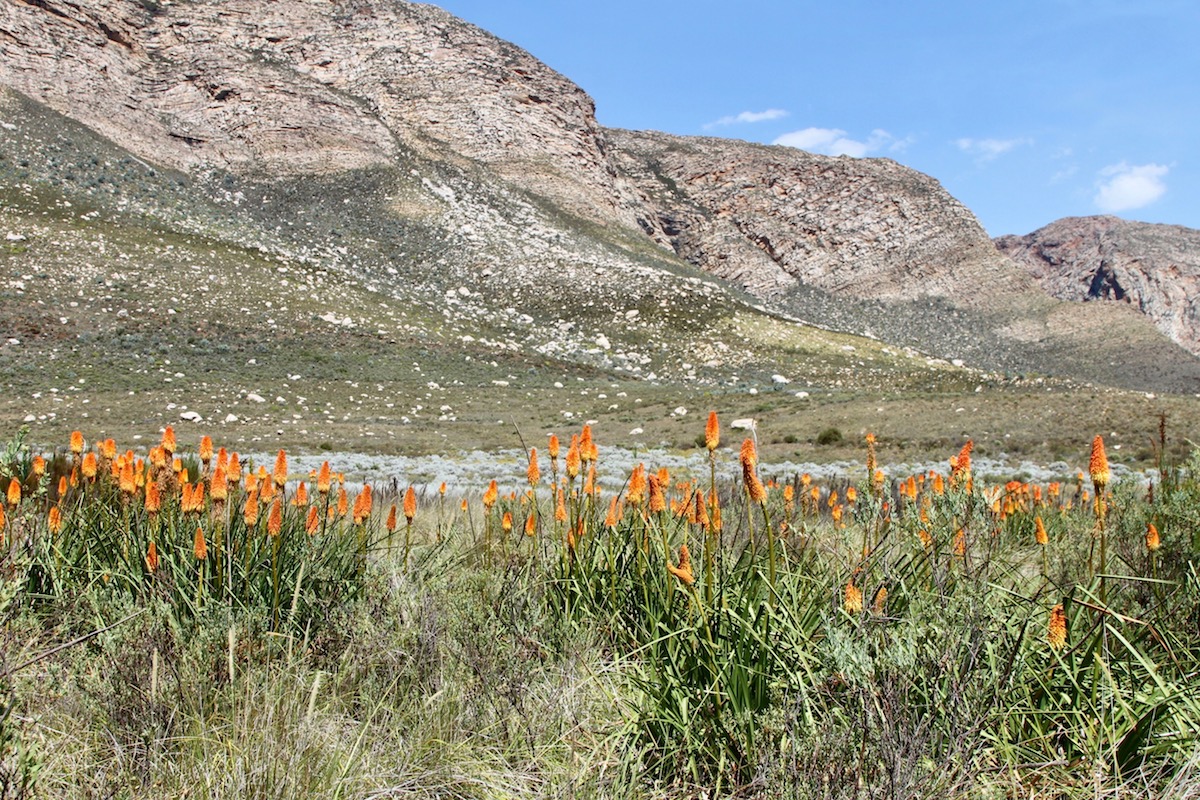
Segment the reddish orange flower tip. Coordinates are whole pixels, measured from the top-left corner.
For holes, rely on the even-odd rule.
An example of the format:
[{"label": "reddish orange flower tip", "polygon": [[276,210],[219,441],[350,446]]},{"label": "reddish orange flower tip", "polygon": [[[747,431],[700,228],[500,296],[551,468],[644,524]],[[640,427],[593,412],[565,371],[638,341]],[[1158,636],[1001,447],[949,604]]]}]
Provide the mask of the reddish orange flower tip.
[{"label": "reddish orange flower tip", "polygon": [[1089,463],[1089,473],[1097,494],[1101,493],[1110,481],[1111,475],[1102,437],[1098,435],[1093,439]]},{"label": "reddish orange flower tip", "polygon": [[717,413],[714,411],[710,411],[707,421],[705,431],[705,446],[710,453],[714,451],[719,446],[720,432]]}]

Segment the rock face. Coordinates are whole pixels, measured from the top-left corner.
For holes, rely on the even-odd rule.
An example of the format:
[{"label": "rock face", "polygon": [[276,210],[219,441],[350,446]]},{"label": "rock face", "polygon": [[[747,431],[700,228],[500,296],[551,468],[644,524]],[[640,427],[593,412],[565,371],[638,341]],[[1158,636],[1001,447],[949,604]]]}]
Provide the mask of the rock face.
[{"label": "rock face", "polygon": [[1020,271],[993,249],[975,216],[931,178],[886,159],[831,158],[786,147],[772,147],[731,140],[680,137],[648,132],[612,131],[620,165],[651,201],[660,225],[680,257],[761,297],[770,297],[800,284],[847,298],[904,301],[926,296],[949,298],[970,306],[1022,290]]},{"label": "rock face", "polygon": [[482,162],[521,188],[536,192],[593,221],[638,229],[637,201],[615,168],[588,94],[522,50],[431,6],[380,0],[274,2],[270,0],[202,0],[184,3],[120,0],[75,4],[68,0],[0,1],[0,82],[90,126],[148,161],[185,170],[212,167],[240,172],[322,174],[392,162],[402,146]]},{"label": "rock face", "polygon": [[[1105,340],[1118,327],[1148,353],[1157,353],[1162,337],[1131,309],[1092,305],[1084,314],[1052,299],[991,243],[973,215],[933,179],[885,159],[832,158],[735,141],[606,129],[598,124],[590,96],[529,54],[432,6],[391,0],[0,0],[0,85],[83,125],[152,166],[183,172],[220,204],[247,202],[221,221],[230,231],[256,215],[255,247],[291,246],[333,265],[375,262],[391,277],[402,262],[413,303],[489,279],[512,319],[552,313],[563,301],[548,285],[580,295],[585,313],[599,315],[593,294],[624,314],[687,284],[744,304],[744,295],[696,276],[694,267],[749,293],[772,314],[790,315],[998,371],[1052,374],[1137,385],[1119,373],[1130,354]],[[1185,269],[1179,258],[1142,290],[1127,276],[1111,284],[1157,319],[1181,340],[1196,341],[1189,292],[1169,294],[1169,268]],[[1158,365],[1170,385],[1194,385],[1200,362],[1180,351]],[[357,229],[359,250],[333,240]],[[1112,347],[1081,367],[1076,352],[1096,352]],[[345,205],[315,213],[335,194]],[[479,319],[498,316],[480,300]],[[562,342],[543,342],[546,353]]]},{"label": "rock face", "polygon": [[1026,267],[1044,290],[1056,298],[1076,302],[1102,302],[1128,305],[1147,315],[1162,332],[1194,354],[1200,355],[1200,231],[1179,226],[1132,222],[1109,216],[1060,219],[1026,236],[1004,236],[994,240],[998,249]]}]

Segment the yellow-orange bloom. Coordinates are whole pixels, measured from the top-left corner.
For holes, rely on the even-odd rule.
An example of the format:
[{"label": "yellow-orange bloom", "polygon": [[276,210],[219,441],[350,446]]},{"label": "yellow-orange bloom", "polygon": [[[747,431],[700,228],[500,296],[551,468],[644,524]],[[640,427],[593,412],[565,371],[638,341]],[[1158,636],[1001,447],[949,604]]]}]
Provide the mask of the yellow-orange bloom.
[{"label": "yellow-orange bloom", "polygon": [[51,507],[48,514],[48,526],[51,533],[56,533],[60,532],[62,527],[61,512],[57,505]]},{"label": "yellow-orange bloom", "polygon": [[758,458],[755,444],[752,438],[746,438],[741,446],[740,450],[739,457],[743,470],[752,469],[757,465]]},{"label": "yellow-orange bloom", "polygon": [[872,604],[872,613],[877,616],[883,616],[886,609],[886,602],[888,595],[888,591],[886,586],[880,586],[875,595]]},{"label": "yellow-orange bloom", "polygon": [[43,456],[39,455],[35,455],[32,461],[32,472],[35,478],[39,479],[44,476],[46,469],[46,462]]},{"label": "yellow-orange bloom", "polygon": [[315,535],[319,528],[320,518],[316,505],[311,505],[308,512],[305,526],[307,534],[311,536]]},{"label": "yellow-orange bloom", "polygon": [[653,513],[659,513],[665,511],[667,507],[664,493],[657,474],[652,474],[648,475],[649,497],[649,511]]},{"label": "yellow-orange bloom", "polygon": [[278,488],[283,488],[287,481],[288,472],[287,463],[287,459],[285,451],[281,449],[278,453],[275,462],[272,477],[275,484]]},{"label": "yellow-orange bloom", "polygon": [[97,458],[94,452],[89,451],[83,457],[80,469],[84,478],[91,480],[96,477],[98,468]]},{"label": "yellow-orange bloom", "polygon": [[22,494],[22,488],[20,483],[16,478],[12,478],[7,489],[7,501],[10,506],[15,508],[20,503]]},{"label": "yellow-orange bloom", "polygon": [[709,412],[705,430],[705,445],[710,454],[719,446],[720,432],[717,414],[714,410]]},{"label": "yellow-orange bloom", "polygon": [[144,560],[149,573],[154,574],[159,566],[159,557],[157,551],[156,543],[151,540]]},{"label": "yellow-orange bloom", "polygon": [[928,548],[932,545],[933,541],[932,537],[926,529],[918,529],[918,534],[924,548]]},{"label": "yellow-orange bloom", "polygon": [[120,472],[119,485],[121,491],[127,495],[133,495],[137,489],[137,484],[133,464],[127,460],[122,467]]},{"label": "yellow-orange bloom", "polygon": [[536,535],[537,529],[537,515],[534,513],[530,513],[526,518],[524,525],[524,531],[526,535],[531,537]]},{"label": "yellow-orange bloom", "polygon": [[298,485],[295,493],[292,499],[291,504],[296,507],[303,508],[307,506],[309,501],[305,482],[301,481]]},{"label": "yellow-orange bloom", "polygon": [[1089,473],[1097,495],[1100,496],[1109,482],[1111,475],[1102,437],[1098,435],[1093,439],[1089,464]]},{"label": "yellow-orange bloom", "polygon": [[1039,515],[1035,519],[1035,536],[1037,544],[1044,546],[1048,544],[1048,537],[1043,520]]},{"label": "yellow-orange bloom", "polygon": [[169,458],[173,456],[176,450],[176,436],[173,427],[168,425],[164,430],[160,445],[166,456]]},{"label": "yellow-orange bloom", "polygon": [[673,575],[686,585],[690,586],[694,584],[695,580],[691,565],[689,552],[686,544],[680,546],[679,559],[679,564],[677,567],[668,560],[667,565],[668,572]]},{"label": "yellow-orange bloom", "polygon": [[539,467],[536,448],[531,448],[529,455],[527,471],[527,478],[530,485],[536,485],[540,479],[540,469]]},{"label": "yellow-orange bloom", "polygon": [[580,474],[581,468],[581,459],[579,439],[578,435],[573,435],[566,457],[566,469],[568,477],[572,479],[576,478]]},{"label": "yellow-orange bloom", "polygon": [[365,485],[356,498],[353,507],[352,515],[355,524],[362,524],[370,516],[372,505],[372,499],[371,490],[369,485]]},{"label": "yellow-orange bloom", "polygon": [[647,482],[644,465],[640,463],[633,469],[628,482],[627,493],[627,501],[633,505],[638,505],[644,501],[646,496]]},{"label": "yellow-orange bloom", "polygon": [[403,512],[408,524],[411,525],[416,513],[417,507],[417,500],[415,490],[411,485],[406,491],[403,502]]},{"label": "yellow-orange bloom", "polygon": [[1147,526],[1145,537],[1146,546],[1148,551],[1154,552],[1160,549],[1161,545],[1159,532],[1153,522],[1149,522]]},{"label": "yellow-orange bloom", "polygon": [[968,440],[964,445],[956,457],[951,460],[952,473],[951,477],[956,481],[969,479],[971,471],[971,454],[973,447],[973,440]]},{"label": "yellow-orange bloom", "polygon": [[248,493],[244,505],[243,516],[245,524],[248,528],[256,525],[258,519],[259,505],[259,495],[256,487]]},{"label": "yellow-orange bloom", "polygon": [[210,488],[210,495],[214,503],[224,503],[228,497],[228,480],[225,466],[218,463],[212,476]]},{"label": "yellow-orange bloom", "polygon": [[241,481],[242,477],[241,467],[238,454],[235,452],[230,454],[226,472],[229,483],[236,488]]},{"label": "yellow-orange bloom", "polygon": [[482,501],[485,511],[490,511],[498,499],[498,487],[496,481],[493,479],[483,494]]},{"label": "yellow-orange bloom", "polygon": [[1059,650],[1065,645],[1067,638],[1067,619],[1062,604],[1058,604],[1051,610],[1048,628],[1047,640],[1051,648],[1055,650]]},{"label": "yellow-orange bloom", "polygon": [[324,496],[329,493],[331,486],[331,473],[328,461],[324,461],[319,470],[317,480],[317,488],[319,493]]},{"label": "yellow-orange bloom", "polygon": [[749,498],[752,502],[759,503],[765,503],[767,498],[767,492],[761,481],[753,470],[744,471],[744,478]]},{"label": "yellow-orange bloom", "polygon": [[77,456],[82,454],[84,447],[84,438],[81,431],[75,430],[70,434],[70,449],[73,454]]},{"label": "yellow-orange bloom", "polygon": [[276,497],[271,507],[268,518],[267,527],[267,532],[269,536],[276,537],[281,533],[282,527],[282,503],[281,498]]},{"label": "yellow-orange bloom", "polygon": [[851,581],[845,586],[843,606],[845,611],[852,615],[859,615],[863,610],[863,598],[861,590]]},{"label": "yellow-orange bloom", "polygon": [[213,443],[210,435],[205,435],[201,437],[198,449],[198,456],[206,468],[213,456]]},{"label": "yellow-orange bloom", "polygon": [[505,533],[511,532],[513,525],[513,520],[511,511],[505,511],[502,518],[501,525],[502,528]]},{"label": "yellow-orange bloom", "polygon": [[207,546],[203,530],[198,526],[195,533],[194,540],[194,555],[197,560],[202,561],[206,559],[207,555]]},{"label": "yellow-orange bloom", "polygon": [[337,507],[337,515],[344,517],[349,509],[349,502],[347,492],[343,486],[339,486],[336,509]]},{"label": "yellow-orange bloom", "polygon": [[604,523],[607,528],[615,528],[619,522],[620,516],[618,509],[618,497],[614,495],[611,499],[606,515]]},{"label": "yellow-orange bloom", "polygon": [[555,517],[556,521],[561,522],[567,521],[567,513],[564,500],[564,492],[560,489],[557,493],[557,499],[555,511]]},{"label": "yellow-orange bloom", "polygon": [[157,483],[152,481],[146,484],[145,498],[144,505],[146,512],[152,515],[158,513],[161,507],[161,495]]},{"label": "yellow-orange bloom", "polygon": [[440,496],[444,498],[446,494],[447,490],[447,484],[443,480],[440,484],[438,491]]},{"label": "yellow-orange bloom", "polygon": [[392,503],[389,507],[389,511],[385,523],[386,530],[390,533],[394,532],[397,526],[397,509],[395,503]]},{"label": "yellow-orange bloom", "polygon": [[592,433],[590,425],[585,424],[582,429],[579,442],[579,450],[581,459],[586,462],[595,462],[598,458],[598,449],[593,440]]}]

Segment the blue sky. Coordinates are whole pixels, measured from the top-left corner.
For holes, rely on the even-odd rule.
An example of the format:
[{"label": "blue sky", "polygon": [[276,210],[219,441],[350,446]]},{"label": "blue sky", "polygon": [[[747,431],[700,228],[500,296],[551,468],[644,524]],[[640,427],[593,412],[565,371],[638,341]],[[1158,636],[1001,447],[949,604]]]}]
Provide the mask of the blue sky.
[{"label": "blue sky", "polygon": [[957,3],[927,0],[840,0],[835,2],[631,0],[443,0],[435,4],[522,47],[580,85],[595,99],[600,123],[613,127],[660,130],[683,135],[710,135],[797,146],[815,152],[891,158],[935,177],[977,215],[990,234],[1027,233],[1059,217],[1111,213],[1125,218],[1200,227],[1200,2],[1189,0],[1003,0]]}]

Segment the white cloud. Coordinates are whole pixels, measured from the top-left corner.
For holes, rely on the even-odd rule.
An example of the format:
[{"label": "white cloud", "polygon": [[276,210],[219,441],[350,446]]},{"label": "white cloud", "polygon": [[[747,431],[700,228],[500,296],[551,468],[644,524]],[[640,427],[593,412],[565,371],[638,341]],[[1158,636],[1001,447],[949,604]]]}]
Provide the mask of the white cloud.
[{"label": "white cloud", "polygon": [[990,161],[1020,146],[1031,146],[1033,142],[1032,138],[1024,137],[1009,139],[1003,139],[987,138],[983,139],[963,138],[957,139],[954,143],[960,150],[975,156],[981,161]]},{"label": "white cloud", "polygon": [[1169,173],[1169,167],[1153,163],[1142,165],[1130,165],[1123,161],[1118,164],[1107,166],[1099,172],[1101,179],[1097,183],[1097,193],[1092,200],[1101,211],[1114,212],[1140,208],[1153,202],[1162,196],[1167,188],[1163,178]]},{"label": "white cloud", "polygon": [[780,119],[788,116],[788,111],[781,109],[768,109],[760,112],[744,111],[736,115],[725,116],[715,121],[702,125],[703,129],[707,130],[713,128],[745,123],[749,124]]},{"label": "white cloud", "polygon": [[907,146],[908,140],[897,141],[891,134],[881,129],[874,129],[865,141],[848,138],[847,132],[840,129],[810,127],[805,129],[784,134],[774,140],[773,144],[793,147],[811,152],[829,155],[846,155],[859,158],[890,145],[895,149],[902,149]]}]

